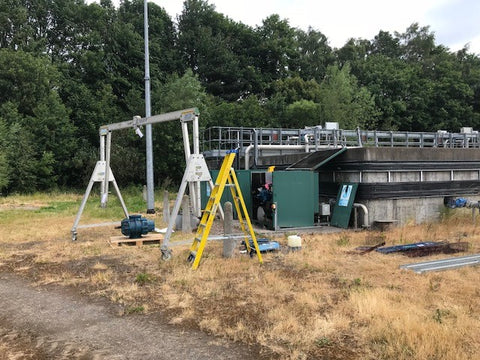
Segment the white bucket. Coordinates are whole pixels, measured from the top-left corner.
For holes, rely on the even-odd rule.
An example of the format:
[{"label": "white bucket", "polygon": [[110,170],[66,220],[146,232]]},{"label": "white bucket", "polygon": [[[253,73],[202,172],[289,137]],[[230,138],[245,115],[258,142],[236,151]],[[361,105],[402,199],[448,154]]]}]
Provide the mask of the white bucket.
[{"label": "white bucket", "polygon": [[301,248],[301,237],[297,235],[291,235],[287,237],[288,242],[287,243],[289,248]]}]

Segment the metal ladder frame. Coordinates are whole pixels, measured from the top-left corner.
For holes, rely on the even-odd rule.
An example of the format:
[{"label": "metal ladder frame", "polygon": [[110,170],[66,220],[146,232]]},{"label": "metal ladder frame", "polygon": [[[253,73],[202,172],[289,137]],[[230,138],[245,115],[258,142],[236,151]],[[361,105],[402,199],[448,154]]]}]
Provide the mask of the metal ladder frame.
[{"label": "metal ladder frame", "polygon": [[245,244],[249,253],[251,248],[245,224],[246,223],[260,263],[263,263],[263,261],[256,238],[246,207],[236,175],[232,167],[236,152],[235,150],[228,152],[225,157],[213,188],[209,199],[205,208],[193,242],[190,248],[190,253],[187,260],[193,262],[192,267],[193,271],[198,268],[212,225],[219,207],[221,198],[224,191],[225,187],[229,187],[231,191],[232,196],[242,229],[245,235]]}]

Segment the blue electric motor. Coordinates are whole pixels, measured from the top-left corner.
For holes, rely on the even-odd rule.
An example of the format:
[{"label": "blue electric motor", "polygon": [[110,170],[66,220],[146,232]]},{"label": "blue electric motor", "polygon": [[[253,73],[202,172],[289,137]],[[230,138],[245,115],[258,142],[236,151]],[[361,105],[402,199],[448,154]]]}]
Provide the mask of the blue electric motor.
[{"label": "blue electric motor", "polygon": [[126,218],[121,221],[121,231],[123,235],[127,236],[132,239],[139,238],[143,235],[145,235],[149,232],[153,231],[155,229],[155,225],[153,220],[149,220],[144,218],[140,215],[130,215],[128,219]]}]

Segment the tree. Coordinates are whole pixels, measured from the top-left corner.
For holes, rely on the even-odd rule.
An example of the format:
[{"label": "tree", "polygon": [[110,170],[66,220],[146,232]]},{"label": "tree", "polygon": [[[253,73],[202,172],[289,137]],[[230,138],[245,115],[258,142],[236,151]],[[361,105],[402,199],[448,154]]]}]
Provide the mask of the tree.
[{"label": "tree", "polygon": [[306,33],[302,30],[296,30],[296,43],[298,55],[296,70],[302,79],[307,80],[315,79],[317,82],[321,82],[325,76],[326,70],[329,65],[333,65],[334,61],[333,53],[331,48],[328,44],[328,40],[326,36],[320,32],[309,28]]},{"label": "tree", "polygon": [[7,102],[0,107],[0,118],[4,124],[6,132],[6,138],[2,147],[5,158],[5,168],[8,173],[8,181],[4,186],[7,192],[34,192],[37,188],[37,174],[39,162],[38,154],[35,153],[35,146],[34,139],[31,133],[25,130],[21,124],[23,119],[22,115],[19,114],[14,104]]},{"label": "tree", "polygon": [[350,38],[344,46],[336,51],[336,55],[338,64],[342,66],[349,62],[350,67],[356,68],[356,65],[364,61],[368,54],[371,47],[370,41],[363,39],[356,39]]},{"label": "tree", "polygon": [[313,79],[307,81],[298,76],[293,76],[288,78],[277,80],[275,83],[271,84],[275,94],[282,96],[285,100],[288,105],[292,103],[303,99],[318,102],[321,96],[319,83]]},{"label": "tree", "polygon": [[414,23],[408,27],[404,33],[395,33],[399,41],[402,51],[402,56],[405,60],[415,62],[421,61],[426,64],[436,49],[435,40],[435,36],[430,30],[428,26],[424,27],[420,27],[418,23]]},{"label": "tree", "polygon": [[371,54],[362,65],[359,80],[369,91],[374,97],[376,107],[379,111],[378,117],[377,128],[384,130],[393,130],[404,129],[411,120],[407,111],[408,103],[410,99],[410,84],[415,73],[414,69],[402,60],[398,59],[392,59],[385,55],[381,54]]},{"label": "tree", "polygon": [[262,26],[258,27],[256,30],[260,38],[260,42],[256,51],[258,66],[263,76],[263,82],[267,84],[279,79],[286,77],[296,70],[296,65],[298,58],[298,53],[296,52],[295,29],[289,25],[288,20],[280,19],[279,15],[275,14],[263,20]]},{"label": "tree", "polygon": [[184,4],[184,8],[178,20],[178,42],[184,61],[199,79],[208,92],[214,95],[230,101],[234,101],[246,96],[251,93],[260,91],[262,84],[254,66],[253,53],[253,47],[258,43],[257,36],[251,28],[241,23],[236,23],[215,11],[215,7],[202,0],[186,0]]},{"label": "tree", "polygon": [[321,118],[325,121],[339,122],[340,128],[346,129],[350,129],[358,127],[363,128],[375,128],[376,123],[377,111],[375,107],[374,98],[366,88],[358,86],[356,78],[350,74],[350,66],[347,64],[341,69],[336,66],[330,66],[327,70],[327,75],[321,86]]},{"label": "tree", "polygon": [[392,36],[389,32],[380,31],[375,37],[371,43],[370,48],[370,54],[378,55],[382,55],[390,59],[397,59],[401,56],[402,50],[400,46],[400,39]]},{"label": "tree", "polygon": [[24,160],[23,168],[24,172],[20,180],[12,171],[11,184],[14,188],[32,185],[31,191],[40,188],[47,188],[53,186],[58,178],[61,184],[67,184],[65,177],[69,172],[70,160],[76,148],[77,141],[74,133],[75,129],[69,118],[68,112],[57,93],[59,78],[58,70],[46,59],[41,57],[35,57],[22,51],[0,50],[0,101],[2,105],[0,115],[4,120],[9,128],[10,135],[14,139],[18,139],[18,143],[11,142],[8,162],[15,167],[17,152],[21,153]]},{"label": "tree", "polygon": [[288,105],[286,112],[286,118],[287,122],[281,125],[282,127],[293,128],[303,128],[307,126],[313,126],[317,125],[321,123],[321,110],[321,105],[310,100],[300,100]]},{"label": "tree", "polygon": [[458,63],[461,69],[463,81],[468,84],[473,93],[470,103],[473,111],[471,122],[471,126],[475,128],[480,127],[480,57],[477,56],[468,52],[468,47],[467,47],[457,52],[456,57]]},{"label": "tree", "polygon": [[[150,66],[151,78],[162,83],[166,81],[168,76],[174,73],[183,71],[185,67],[181,62],[180,54],[175,44],[177,40],[177,34],[173,23],[166,11],[155,3],[148,2],[149,44]],[[121,3],[118,14],[118,21],[122,24],[131,24],[135,33],[139,34],[143,38],[139,45],[143,46],[144,26],[144,0],[126,0]]]},{"label": "tree", "polygon": [[0,175],[0,192],[7,188],[9,183],[10,167],[8,163],[7,143],[8,133],[8,129],[6,124],[4,120],[0,118]]},{"label": "tree", "polygon": [[474,126],[472,103],[474,91],[464,79],[462,75],[462,66],[456,59],[454,55],[450,54],[445,51],[434,55],[433,60],[435,64],[430,79],[432,86],[432,95],[428,103],[430,110],[430,116],[429,121],[424,125],[426,129],[439,128],[451,131],[459,131],[462,126]]},{"label": "tree", "polygon": [[29,115],[33,115],[33,110],[53,89],[58,83],[59,75],[56,69],[46,57],[37,57],[23,51],[16,51],[5,49],[0,49],[0,103],[11,102],[18,106],[18,111],[22,114]]},{"label": "tree", "polygon": [[26,46],[33,30],[31,26],[28,23],[28,13],[27,8],[23,5],[21,0],[13,0],[11,1],[4,1],[0,2],[0,48],[4,49],[7,48],[14,50],[15,49],[24,49]]},{"label": "tree", "polygon": [[[208,122],[208,106],[209,100],[205,91],[197,77],[191,71],[187,71],[183,76],[172,75],[164,85],[153,94],[152,99],[156,113],[162,113],[196,107],[200,108],[200,120],[202,124]],[[155,174],[156,179],[164,179],[168,178],[178,181],[181,179],[185,165],[185,159],[181,127],[179,123],[177,121],[160,124],[153,129],[153,142],[155,158]]]}]

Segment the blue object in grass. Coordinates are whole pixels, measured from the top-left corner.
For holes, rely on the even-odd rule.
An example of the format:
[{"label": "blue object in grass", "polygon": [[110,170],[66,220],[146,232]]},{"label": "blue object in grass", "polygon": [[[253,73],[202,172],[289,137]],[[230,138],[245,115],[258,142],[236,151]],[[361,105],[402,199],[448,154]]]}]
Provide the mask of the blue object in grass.
[{"label": "blue object in grass", "polygon": [[400,245],[385,247],[377,248],[376,251],[382,253],[386,254],[390,253],[408,251],[412,250],[417,249],[432,247],[438,246],[440,244],[437,242],[420,242],[418,243],[414,243],[410,244]]}]

